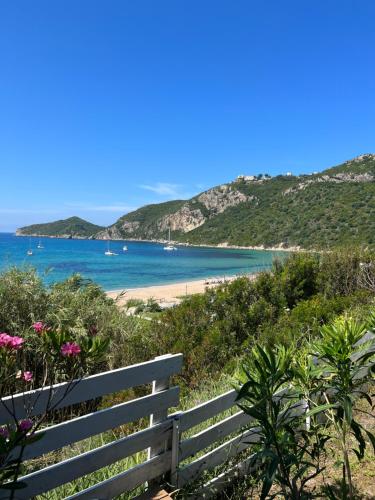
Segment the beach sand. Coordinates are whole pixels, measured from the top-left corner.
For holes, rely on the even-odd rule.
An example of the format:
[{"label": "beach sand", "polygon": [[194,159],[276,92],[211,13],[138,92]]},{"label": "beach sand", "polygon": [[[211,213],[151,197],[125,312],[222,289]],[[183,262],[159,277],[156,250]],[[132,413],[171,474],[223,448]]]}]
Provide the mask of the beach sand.
[{"label": "beach sand", "polygon": [[[215,279],[210,279],[206,280],[198,280],[178,283],[150,286],[146,287],[112,291],[107,292],[108,296],[114,299],[122,292],[125,294],[118,300],[118,305],[123,305],[130,299],[138,299],[145,300],[152,298],[161,304],[164,302],[179,302],[179,299],[185,296],[204,292],[206,288],[219,286]],[[233,277],[226,277],[224,281],[230,281],[236,278],[235,276]],[[253,279],[255,275],[249,275],[249,279]]]},{"label": "beach sand", "polygon": [[[179,283],[160,285],[129,289],[124,290],[125,294],[119,299],[118,304],[121,305],[130,299],[138,299],[145,300],[152,298],[159,302],[171,302],[183,296],[199,293],[203,293],[208,285],[205,284],[206,280],[199,280],[193,281]],[[114,299],[118,296],[121,291],[111,291],[106,294]]]}]

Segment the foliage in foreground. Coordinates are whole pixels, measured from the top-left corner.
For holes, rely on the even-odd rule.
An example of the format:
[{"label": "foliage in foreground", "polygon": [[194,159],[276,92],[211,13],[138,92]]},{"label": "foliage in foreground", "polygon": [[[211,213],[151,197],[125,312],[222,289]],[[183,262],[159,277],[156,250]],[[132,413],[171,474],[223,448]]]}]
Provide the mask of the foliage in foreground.
[{"label": "foliage in foreground", "polygon": [[[324,470],[321,464],[326,442],[333,437],[339,441],[343,467],[342,489],[351,500],[354,493],[349,456],[353,452],[359,461],[363,459],[366,446],[366,435],[375,453],[375,436],[353,417],[353,408],[360,399],[364,399],[370,406],[370,413],[374,408],[366,387],[374,381],[375,351],[374,331],[368,333],[368,342],[365,336],[368,328],[374,329],[373,314],[366,325],[347,317],[336,319],[333,323],[322,328],[319,341],[309,345],[310,355],[302,356],[291,347],[276,346],[272,349],[259,346],[254,347],[244,366],[245,380],[238,394],[239,405],[254,421],[252,431],[260,437],[260,447],[253,456],[252,465],[258,467],[257,474],[262,483],[261,498],[266,499],[275,485],[280,487],[283,498],[297,500],[306,497],[306,484]],[[356,441],[357,447],[352,447],[350,437]],[[318,354],[318,363],[314,362],[314,354]]]},{"label": "foliage in foreground", "polygon": [[[41,322],[36,322],[30,328],[27,338],[0,332],[0,388],[1,408],[8,418],[6,425],[0,426],[0,490],[10,490],[10,498],[13,498],[14,490],[22,487],[23,483],[17,481],[22,469],[23,456],[25,448],[39,439],[43,439],[43,435],[37,432],[47,421],[47,415],[61,404],[72,388],[78,383],[81,378],[89,373],[92,367],[98,364],[106,353],[108,345],[108,340],[89,337],[82,338],[80,344],[73,340],[70,332],[63,329],[53,330]],[[68,382],[67,388],[61,396],[57,397],[52,395],[46,402],[41,404],[37,414],[34,413],[35,399],[33,393],[29,392],[33,387],[51,390],[54,383],[63,380]],[[23,407],[24,413],[21,419],[14,403],[13,396],[17,394],[22,394]],[[39,359],[34,371],[30,371],[30,360]]]}]

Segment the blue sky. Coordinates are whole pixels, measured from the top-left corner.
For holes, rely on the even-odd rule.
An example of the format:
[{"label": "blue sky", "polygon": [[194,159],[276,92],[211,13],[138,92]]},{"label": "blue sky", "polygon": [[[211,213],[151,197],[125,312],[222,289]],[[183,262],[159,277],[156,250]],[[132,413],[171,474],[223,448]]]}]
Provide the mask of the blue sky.
[{"label": "blue sky", "polygon": [[375,151],[375,2],[371,0],[271,0],[45,0],[2,0],[0,7],[0,231],[14,230],[17,226],[78,215],[100,224],[112,223],[125,212],[146,203],[188,197],[206,188],[232,179],[240,173],[310,172],[336,164],[362,153]]}]

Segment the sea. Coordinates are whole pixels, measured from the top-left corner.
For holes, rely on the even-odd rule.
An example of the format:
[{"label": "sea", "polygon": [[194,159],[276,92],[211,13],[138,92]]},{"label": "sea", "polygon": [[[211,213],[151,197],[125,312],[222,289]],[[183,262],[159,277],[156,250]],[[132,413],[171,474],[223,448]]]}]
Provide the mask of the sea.
[{"label": "sea", "polygon": [[[253,273],[270,268],[274,258],[285,256],[285,252],[201,247],[178,246],[176,251],[164,251],[163,244],[148,242],[124,241],[113,241],[109,243],[111,251],[118,255],[105,256],[108,243],[102,240],[94,240],[18,237],[11,233],[0,233],[0,272],[13,266],[35,268],[45,282],[49,284],[61,281],[76,273],[99,284],[106,291],[134,288],[163,284],[168,284],[210,278],[216,278]],[[31,247],[32,256],[26,254]],[[129,250],[122,251],[125,244]],[[43,248],[36,248],[40,242]]]}]

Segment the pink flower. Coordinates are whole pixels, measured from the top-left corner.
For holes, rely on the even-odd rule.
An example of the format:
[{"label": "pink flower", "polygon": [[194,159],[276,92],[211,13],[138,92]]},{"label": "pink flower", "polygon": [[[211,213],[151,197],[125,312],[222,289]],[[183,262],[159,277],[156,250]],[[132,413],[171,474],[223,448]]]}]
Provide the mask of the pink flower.
[{"label": "pink flower", "polygon": [[5,438],[3,439],[7,439],[9,436],[9,429],[8,431],[7,427],[0,427],[0,437]]},{"label": "pink flower", "polygon": [[13,336],[13,337],[5,333],[0,333],[0,347],[4,347],[9,348],[14,350],[18,350],[21,349],[24,342],[24,339],[18,336]]},{"label": "pink flower", "polygon": [[9,342],[11,338],[11,336],[5,333],[0,333],[0,347],[8,347]]},{"label": "pink flower", "polygon": [[32,327],[36,333],[41,333],[46,329],[46,325],[41,321],[36,321],[32,326]]},{"label": "pink flower", "polygon": [[18,425],[18,429],[22,432],[26,432],[28,431],[32,428],[33,424],[32,420],[28,419],[26,419],[21,421],[20,421]]},{"label": "pink flower", "polygon": [[61,346],[61,353],[63,356],[67,356],[71,357],[76,356],[80,354],[81,350],[80,346],[77,343],[73,342],[67,342]]},{"label": "pink flower", "polygon": [[24,371],[21,376],[22,379],[26,382],[31,382],[33,378],[33,373],[30,371]]},{"label": "pink flower", "polygon": [[21,349],[24,342],[24,340],[22,337],[16,336],[13,336],[12,338],[11,336],[7,346],[14,350],[18,350]]}]

